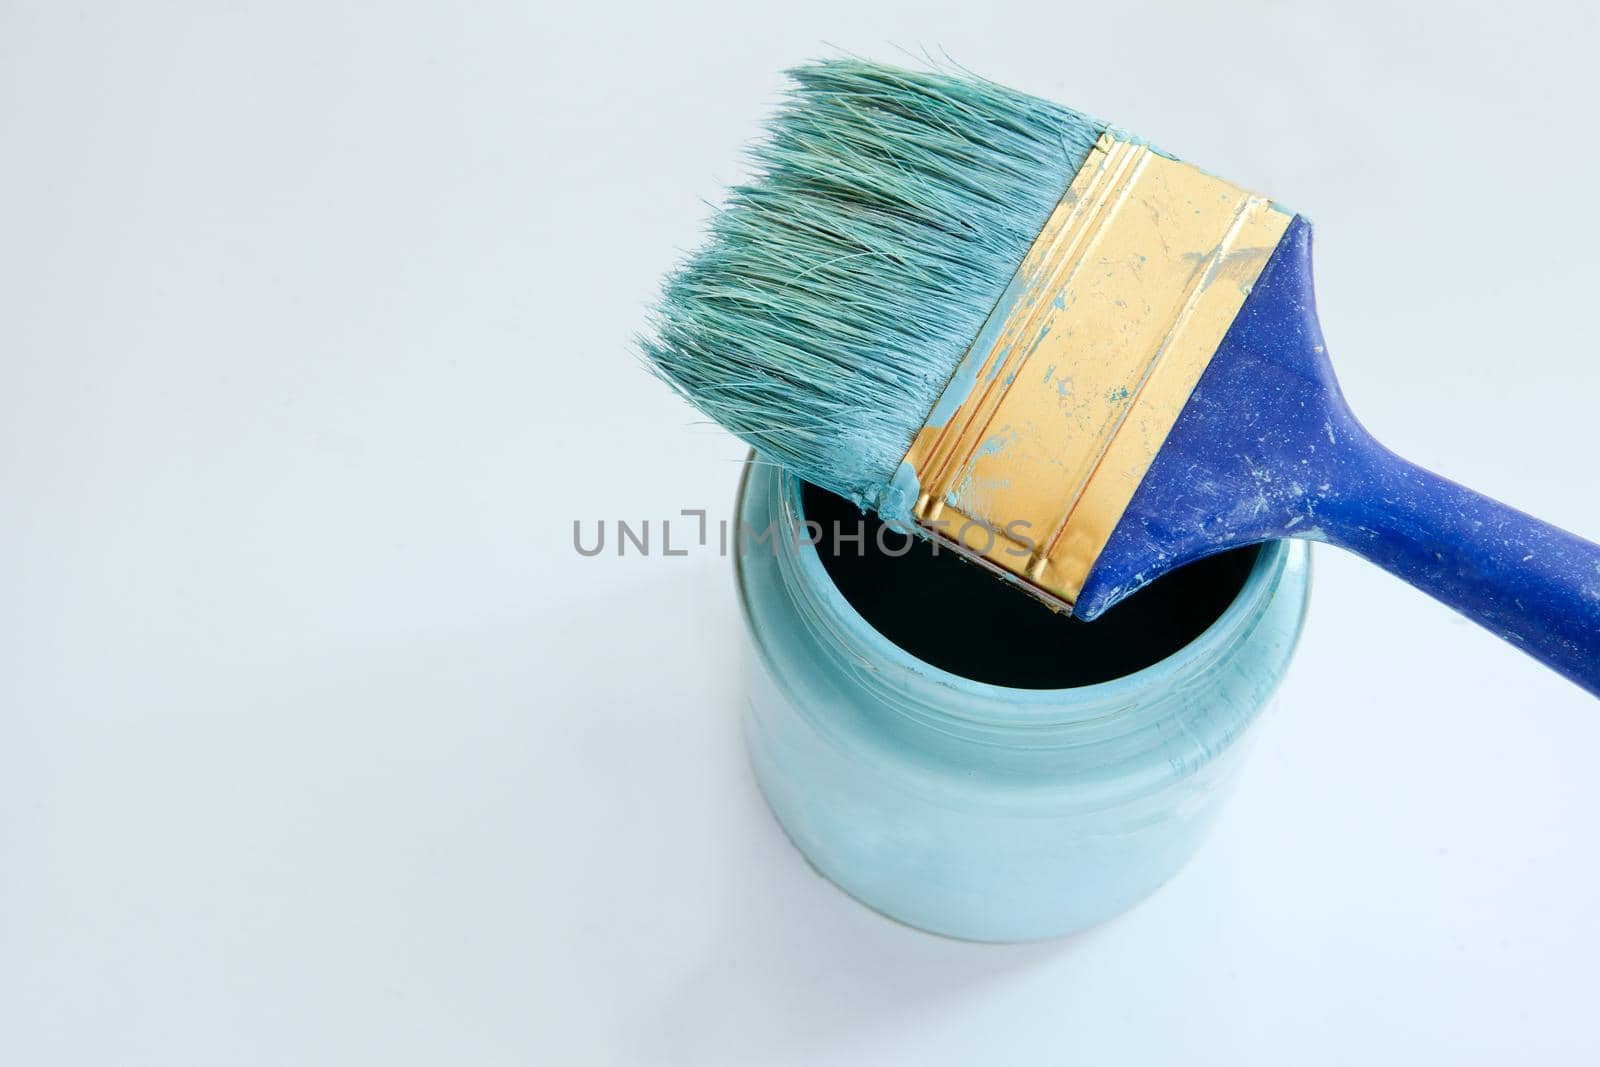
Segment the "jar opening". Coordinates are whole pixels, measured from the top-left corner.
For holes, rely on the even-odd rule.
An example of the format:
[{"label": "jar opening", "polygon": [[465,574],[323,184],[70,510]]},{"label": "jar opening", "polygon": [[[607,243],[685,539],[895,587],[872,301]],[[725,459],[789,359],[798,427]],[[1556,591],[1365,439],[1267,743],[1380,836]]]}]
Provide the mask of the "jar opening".
[{"label": "jar opening", "polygon": [[[1064,689],[1108,682],[1150,667],[1182,649],[1213,624],[1238,597],[1260,553],[1260,545],[1232,549],[1179,568],[1127,598],[1090,624],[1057,612],[948,550],[888,527],[874,514],[863,514],[853,503],[807,483],[801,493],[802,517],[821,531],[815,548],[827,574],[840,593],[868,624],[904,651],[941,670],[979,682],[1018,689]],[[949,615],[951,603],[963,604],[964,622],[954,627]]]}]

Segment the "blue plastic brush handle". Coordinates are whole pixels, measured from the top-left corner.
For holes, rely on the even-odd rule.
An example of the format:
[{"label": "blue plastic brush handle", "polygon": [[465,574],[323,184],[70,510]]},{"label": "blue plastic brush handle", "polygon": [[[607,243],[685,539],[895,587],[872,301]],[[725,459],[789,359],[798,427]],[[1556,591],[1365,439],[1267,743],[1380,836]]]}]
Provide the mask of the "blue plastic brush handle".
[{"label": "blue plastic brush handle", "polygon": [[1326,493],[1319,502],[1318,519],[1325,540],[1361,555],[1450,606],[1600,696],[1600,546],[1423,469],[1388,451],[1357,426],[1342,450],[1339,474],[1349,480],[1345,494]]},{"label": "blue plastic brush handle", "polygon": [[1323,541],[1354,551],[1472,619],[1595,694],[1600,696],[1600,547],[1412,464],[1379,445],[1351,414],[1337,385],[1318,323],[1312,289],[1309,224],[1297,217],[1280,243],[1085,583],[1073,613],[1090,619],[1161,572],[1221,549],[1285,536]]}]

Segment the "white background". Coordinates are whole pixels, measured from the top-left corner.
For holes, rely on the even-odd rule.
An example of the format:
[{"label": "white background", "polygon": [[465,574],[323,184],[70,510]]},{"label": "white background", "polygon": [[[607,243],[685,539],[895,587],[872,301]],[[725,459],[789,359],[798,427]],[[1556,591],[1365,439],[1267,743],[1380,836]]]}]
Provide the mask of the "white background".
[{"label": "white background", "polygon": [[989,76],[1107,117],[1315,219],[1323,322],[1352,404],[1382,439],[1421,462],[1590,537],[1600,535],[1595,459],[1596,95],[1600,30],[1592,4],[864,3],[736,4],[7,3],[0,10],[0,1064],[764,1064],[1577,1062],[1600,1057],[1596,996],[1600,711],[1592,699],[1383,573],[1323,550],[1302,650],[1220,829],[1188,871],[1134,912],[1072,940],[1012,948],[953,943],[900,927],[858,906],[810,872],[761,805],[739,751],[735,607],[726,560],[577,558],[570,523],[728,510],[743,451],[636,368],[629,346],[662,272],[687,249],[781,87],[780,69],[839,47],[884,60],[934,48]]}]

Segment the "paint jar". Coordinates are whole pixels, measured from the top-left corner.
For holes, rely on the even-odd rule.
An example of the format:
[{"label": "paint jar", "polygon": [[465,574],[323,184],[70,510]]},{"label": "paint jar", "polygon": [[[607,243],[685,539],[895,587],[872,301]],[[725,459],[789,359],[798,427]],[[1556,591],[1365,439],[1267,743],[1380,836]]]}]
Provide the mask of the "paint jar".
[{"label": "paint jar", "polygon": [[1060,615],[970,563],[893,530],[772,465],[753,463],[740,486],[735,557],[746,631],[746,736],[756,778],[780,824],[815,868],[861,902],[907,924],[954,937],[990,941],[1030,940],[1074,932],[1133,906],[1172,876],[1195,851],[1247,752],[1249,731],[1285,672],[1301,629],[1309,585],[1308,547],[1296,541],[1239,549],[1179,569],[1089,624]]}]

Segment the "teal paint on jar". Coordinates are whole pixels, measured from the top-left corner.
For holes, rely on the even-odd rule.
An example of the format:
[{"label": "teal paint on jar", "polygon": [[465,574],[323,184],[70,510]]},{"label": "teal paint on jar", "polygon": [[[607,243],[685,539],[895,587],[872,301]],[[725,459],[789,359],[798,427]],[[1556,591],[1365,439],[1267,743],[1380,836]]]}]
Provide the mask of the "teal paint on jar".
[{"label": "teal paint on jar", "polygon": [[860,901],[907,924],[954,937],[987,941],[1031,940],[1074,932],[1132,907],[1176,873],[1201,842],[1245,755],[1250,727],[1271,698],[1290,661],[1302,624],[1309,588],[1309,548],[1300,542],[1274,542],[1260,548],[1232,599],[1196,637],[1152,665],[1106,682],[1070,688],[1015,688],[962,677],[918,659],[871,626],[841,592],[803,528],[802,484],[776,466],[751,464],[740,487],[737,512],[747,534],[737,538],[736,565],[745,620],[746,738],[757,781],[786,833],[818,870]]}]

